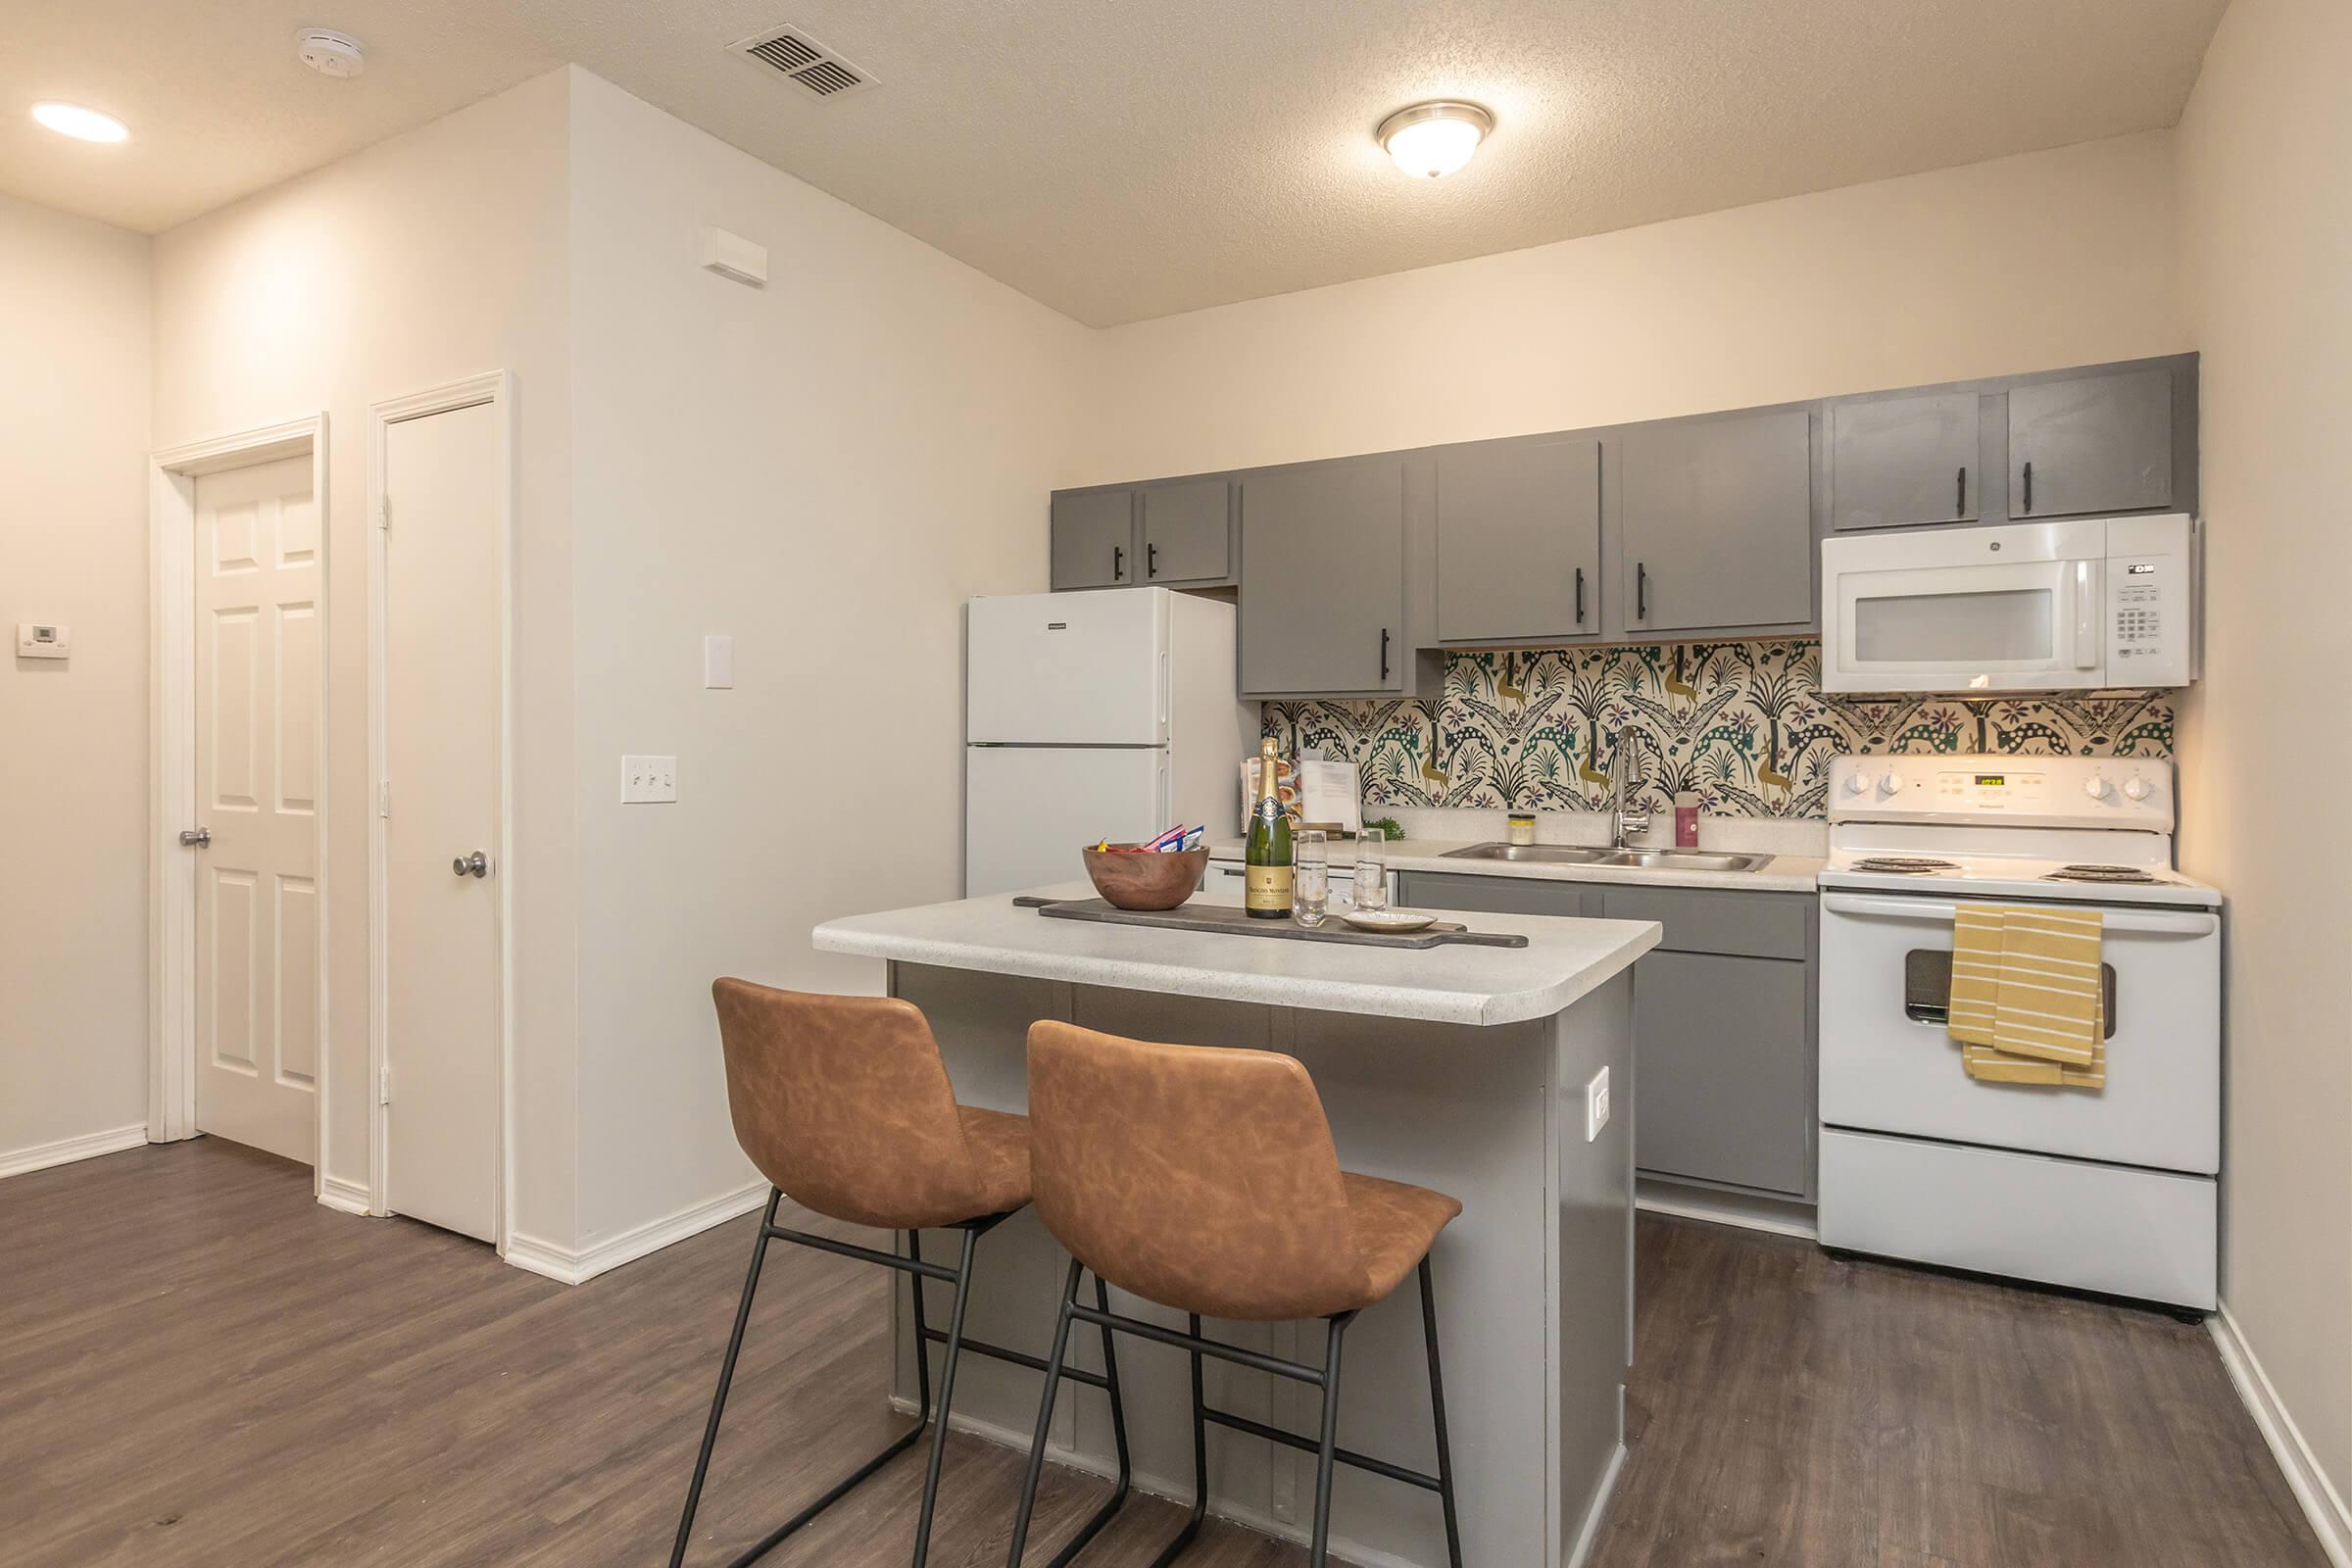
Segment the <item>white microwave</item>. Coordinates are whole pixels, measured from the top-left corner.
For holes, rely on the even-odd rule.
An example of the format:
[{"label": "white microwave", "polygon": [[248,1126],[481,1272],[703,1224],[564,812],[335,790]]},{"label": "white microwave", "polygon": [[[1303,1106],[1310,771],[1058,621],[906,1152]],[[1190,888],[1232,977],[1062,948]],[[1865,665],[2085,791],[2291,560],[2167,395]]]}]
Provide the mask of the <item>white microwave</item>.
[{"label": "white microwave", "polygon": [[2196,678],[2196,526],[2189,514],[2173,514],[1835,537],[1823,542],[1823,691],[1958,693],[2180,687]]}]

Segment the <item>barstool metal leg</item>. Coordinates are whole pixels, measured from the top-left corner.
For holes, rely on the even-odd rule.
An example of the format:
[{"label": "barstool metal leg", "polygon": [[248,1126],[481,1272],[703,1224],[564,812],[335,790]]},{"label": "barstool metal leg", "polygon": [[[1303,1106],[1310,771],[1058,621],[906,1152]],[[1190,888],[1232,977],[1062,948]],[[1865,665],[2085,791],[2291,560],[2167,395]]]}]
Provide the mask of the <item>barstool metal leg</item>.
[{"label": "barstool metal leg", "polygon": [[1008,1568],[1020,1567],[1042,1475],[1047,1441],[1067,1348],[1082,1265],[1073,1257],[1068,1270],[1064,1294],[1045,1378],[1045,1386],[1022,1489],[1012,1530],[1007,1560]]},{"label": "barstool metal leg", "polygon": [[1350,1311],[1328,1318],[1327,1350],[1325,1361],[1323,1415],[1317,1458],[1317,1480],[1309,1561],[1313,1568],[1323,1568],[1326,1563],[1330,1509],[1336,1459],[1342,1350],[1345,1331],[1355,1315]]},{"label": "barstool metal leg", "polygon": [[723,1358],[722,1365],[670,1558],[670,1568],[680,1568],[699,1504],[762,1268],[768,1241],[782,1194],[773,1187],[756,1242],[746,1281]]},{"label": "barstool metal leg", "polygon": [[[1198,1536],[1205,1516],[1207,1483],[1206,1464],[1206,1429],[1202,1352],[1194,1349],[1189,1352],[1196,1495],[1186,1523],[1178,1535],[1153,1560],[1150,1568],[1169,1568]],[[1201,1319],[1198,1313],[1188,1315],[1188,1332],[1197,1341],[1202,1336]]]},{"label": "barstool metal leg", "polygon": [[1439,1488],[1451,1568],[1463,1568],[1445,1399],[1443,1389],[1432,1265],[1425,1254],[1418,1268],[1433,1411]]},{"label": "barstool metal leg", "polygon": [[[922,1494],[911,1568],[925,1568],[949,1428],[948,1413],[951,1409],[971,1287],[978,1231],[967,1227],[964,1232],[948,1337],[943,1360],[937,1423],[934,1432]],[[920,1275],[910,1277],[916,1299],[917,1343],[923,1342],[921,1307],[923,1281]],[[927,1370],[924,1416],[928,1417]]]}]

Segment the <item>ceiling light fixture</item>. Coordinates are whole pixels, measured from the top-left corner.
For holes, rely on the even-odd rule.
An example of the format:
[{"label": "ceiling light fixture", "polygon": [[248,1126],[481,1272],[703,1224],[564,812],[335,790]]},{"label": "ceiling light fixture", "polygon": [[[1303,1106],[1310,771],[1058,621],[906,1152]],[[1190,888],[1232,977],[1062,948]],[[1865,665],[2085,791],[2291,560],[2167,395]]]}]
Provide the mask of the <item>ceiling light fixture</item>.
[{"label": "ceiling light fixture", "polygon": [[1378,128],[1377,139],[1405,173],[1433,178],[1450,174],[1465,167],[1493,126],[1493,118],[1487,110],[1467,102],[1440,101],[1415,105],[1390,116]]},{"label": "ceiling light fixture", "polygon": [[63,102],[42,102],[32,106],[32,117],[43,125],[64,135],[90,142],[117,143],[127,140],[128,132],[123,122],[100,112]]}]

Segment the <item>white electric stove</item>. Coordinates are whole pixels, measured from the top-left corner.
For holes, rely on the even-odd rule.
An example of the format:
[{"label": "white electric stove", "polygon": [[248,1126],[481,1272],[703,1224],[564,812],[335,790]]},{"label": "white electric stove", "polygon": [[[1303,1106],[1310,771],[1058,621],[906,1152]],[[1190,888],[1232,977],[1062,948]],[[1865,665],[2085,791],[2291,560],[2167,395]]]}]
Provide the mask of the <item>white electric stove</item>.
[{"label": "white electric stove", "polygon": [[[1936,756],[1839,759],[1832,765],[1830,860],[1821,877],[1819,1234],[1825,1246],[2205,1309],[2215,1305],[2221,1077],[2220,1015],[2221,894],[2173,869],[2174,794],[2170,763],[2137,760]],[[2099,1090],[1978,1082],[1968,1078],[1946,1030],[1953,916],[1959,903],[2063,905],[2100,909],[2107,1024],[2107,1086]]]}]

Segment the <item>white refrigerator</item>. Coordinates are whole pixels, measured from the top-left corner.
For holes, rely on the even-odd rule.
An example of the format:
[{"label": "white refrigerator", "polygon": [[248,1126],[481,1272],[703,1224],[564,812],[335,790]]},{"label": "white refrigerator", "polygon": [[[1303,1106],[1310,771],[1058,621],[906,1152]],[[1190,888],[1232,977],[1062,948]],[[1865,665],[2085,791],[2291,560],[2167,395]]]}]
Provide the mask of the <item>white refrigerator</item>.
[{"label": "white refrigerator", "polygon": [[965,894],[971,898],[1084,878],[1082,845],[1147,839],[1173,823],[1205,824],[1212,839],[1239,831],[1239,760],[1256,746],[1255,707],[1237,701],[1236,615],[1231,604],[1158,588],[974,598],[967,609]]}]

